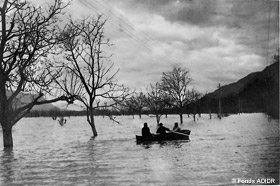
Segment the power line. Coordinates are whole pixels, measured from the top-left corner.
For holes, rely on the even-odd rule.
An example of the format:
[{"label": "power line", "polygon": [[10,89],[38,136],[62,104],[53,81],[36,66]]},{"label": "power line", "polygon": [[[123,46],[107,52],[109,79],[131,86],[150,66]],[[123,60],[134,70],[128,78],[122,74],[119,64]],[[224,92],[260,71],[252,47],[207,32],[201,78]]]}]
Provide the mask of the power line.
[{"label": "power line", "polygon": [[[92,2],[91,3],[87,0],[81,0],[82,3],[88,7],[89,6],[94,9],[99,13],[105,15],[110,23],[114,26],[118,28],[123,32],[133,39],[149,51],[156,47],[160,45],[157,41],[156,45],[155,40],[151,39],[146,33],[136,30],[132,24],[121,15],[115,12],[113,7],[107,3],[105,5],[98,1],[98,0],[93,2],[96,3],[100,6],[94,6]],[[128,28],[122,26],[114,21],[112,17],[109,16],[105,13],[99,10],[98,8],[103,8],[103,10],[107,11],[112,15],[123,23]],[[173,66],[174,66],[174,59],[172,59],[167,55],[165,55],[159,54],[159,57]],[[180,61],[179,59],[176,60]],[[152,44],[149,43],[153,42],[152,43]]]},{"label": "power line", "polygon": [[271,6],[271,1],[269,1],[269,5],[268,12],[269,16],[268,27],[268,31],[267,38],[268,36],[267,51],[267,57],[266,55],[267,64],[269,64],[269,57],[270,43],[270,29],[271,15],[271,10],[270,12]]},{"label": "power line", "polygon": [[[149,50],[151,49],[147,47],[143,42],[133,35],[134,34],[129,31],[122,29],[122,32],[126,33],[127,35],[135,40],[141,45],[145,48]],[[99,14],[104,15],[105,15],[103,11],[102,13],[98,8],[98,7],[93,6],[92,4],[87,2],[87,5],[89,5],[96,10]],[[112,19],[107,16],[107,20],[114,26],[120,28],[120,26],[115,23]]]},{"label": "power line", "polygon": [[274,47],[276,51],[276,53],[277,51],[279,56],[279,2],[278,0],[276,8],[278,13],[278,15],[276,19],[276,25],[274,22],[275,28],[274,32],[275,34],[275,38],[276,42],[275,40],[275,45]]},{"label": "power line", "polygon": [[[267,49],[266,58],[267,64],[270,64],[271,62],[271,56],[275,54],[274,53],[275,51],[276,53],[279,48],[279,14],[275,16],[276,15],[271,13],[275,13],[275,11],[273,10],[279,11],[279,1],[275,2],[269,1],[268,8],[268,23],[267,42]],[[276,6],[271,6],[271,3],[275,3],[278,5]],[[274,29],[273,26],[273,25],[275,25]],[[273,33],[274,30],[274,35]],[[273,15],[273,17],[271,16]]]},{"label": "power line", "polygon": [[[110,5],[110,4],[105,1],[101,1],[105,3],[105,5],[103,3],[103,7],[105,6],[105,8],[109,7],[109,11],[117,17],[123,21],[121,22],[125,24],[133,30],[138,34],[142,36],[140,38],[144,39],[147,43],[147,45],[151,47],[152,49],[152,47],[156,47],[162,44],[156,41],[156,40],[152,38],[146,33],[142,31],[136,30],[134,26],[131,23],[131,22],[121,15],[116,13],[114,12],[116,11],[111,11],[116,9]],[[177,59],[173,59],[167,55],[163,56],[166,57],[172,62],[175,60],[181,61],[180,60],[176,58]]]}]

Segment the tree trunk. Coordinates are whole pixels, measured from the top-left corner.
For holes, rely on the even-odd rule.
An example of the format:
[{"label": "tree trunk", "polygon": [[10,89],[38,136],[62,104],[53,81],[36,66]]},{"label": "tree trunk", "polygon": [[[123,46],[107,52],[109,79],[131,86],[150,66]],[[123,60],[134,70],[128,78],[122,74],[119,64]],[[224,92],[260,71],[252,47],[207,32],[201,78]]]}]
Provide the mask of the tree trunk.
[{"label": "tree trunk", "polygon": [[13,142],[12,133],[12,129],[10,128],[2,128],[3,136],[3,143],[5,148],[9,147],[13,147]]},{"label": "tree trunk", "polygon": [[[6,98],[6,94],[2,92],[6,90],[4,89],[3,91],[3,88],[0,92],[0,122],[2,127],[3,139],[3,144],[5,148],[8,147],[13,147],[12,129],[13,124],[12,124],[10,119],[8,116],[12,115],[11,114],[9,111],[10,106],[9,105]],[[0,86],[3,86],[2,83]]]},{"label": "tree trunk", "polygon": [[156,120],[158,126],[160,122],[160,116],[156,114]]},{"label": "tree trunk", "polygon": [[92,122],[91,126],[93,134],[94,137],[98,135],[97,132],[94,122],[93,124]]},{"label": "tree trunk", "polygon": [[179,109],[180,120],[180,124],[183,124],[183,104],[181,101]]},{"label": "tree trunk", "polygon": [[98,136],[97,131],[95,126],[94,117],[93,115],[90,116],[91,120],[90,125],[92,129],[93,135],[93,136],[97,136],[97,134]]},{"label": "tree trunk", "polygon": [[97,132],[95,125],[94,117],[93,108],[90,108],[89,111],[90,116],[89,117],[90,121],[88,121],[92,129],[93,135],[94,137],[98,135]]},{"label": "tree trunk", "polygon": [[180,124],[183,124],[183,114],[182,113],[178,114],[180,115]]},{"label": "tree trunk", "polygon": [[198,114],[200,118],[201,116],[201,109],[200,100],[199,98],[198,105]]},{"label": "tree trunk", "polygon": [[196,121],[196,107],[194,106],[193,114],[194,122]]}]

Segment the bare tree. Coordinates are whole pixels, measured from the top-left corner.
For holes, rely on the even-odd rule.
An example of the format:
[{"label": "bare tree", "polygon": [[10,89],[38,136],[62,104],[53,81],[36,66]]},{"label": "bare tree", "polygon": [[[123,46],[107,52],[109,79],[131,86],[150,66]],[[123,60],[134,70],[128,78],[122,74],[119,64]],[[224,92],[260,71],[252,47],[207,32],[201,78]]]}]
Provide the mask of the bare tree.
[{"label": "bare tree", "polygon": [[166,72],[163,73],[162,78],[162,86],[164,91],[168,94],[171,99],[173,106],[177,108],[179,112],[180,120],[181,125],[183,122],[183,114],[184,104],[188,102],[189,102],[188,91],[188,86],[191,81],[191,79],[189,75],[189,71],[183,68],[179,67],[174,67],[172,71]]},{"label": "bare tree", "polygon": [[199,100],[202,96],[202,94],[197,91],[197,90],[193,88],[192,90],[188,92],[189,102],[190,106],[191,104],[193,108],[193,118],[195,122],[196,120],[196,114],[198,113],[199,105],[198,100],[199,102]]},{"label": "bare tree", "polygon": [[[113,64],[109,60],[110,56],[106,55],[105,48],[110,46],[109,40],[105,39],[104,30],[105,21],[99,16],[96,18],[86,18],[80,21],[72,21],[64,27],[63,37],[69,37],[64,43],[64,49],[66,52],[65,56],[66,62],[65,67],[67,71],[64,83],[59,86],[68,94],[75,95],[75,98],[82,102],[87,111],[87,120],[91,127],[92,128],[93,136],[97,136],[97,132],[94,119],[94,112],[96,108],[113,107],[123,100],[128,94],[128,89],[118,83],[116,79],[116,75],[118,71],[113,69]],[[72,83],[68,83],[70,78]],[[107,104],[103,104],[106,100]]]},{"label": "bare tree", "polygon": [[134,96],[133,96],[129,98],[124,101],[122,105],[125,107],[123,108],[126,108],[128,114],[131,115],[132,115],[132,116],[134,120],[134,116],[137,110],[135,109],[137,109],[136,100]]},{"label": "bare tree", "polygon": [[136,93],[126,100],[125,105],[128,109],[128,110],[132,112],[133,116],[134,119],[134,113],[136,112],[138,115],[140,119],[142,116],[142,112],[145,105],[145,94],[144,96],[143,92],[139,92],[141,93]]},{"label": "bare tree", "polygon": [[147,95],[145,98],[146,105],[154,115],[155,115],[157,124],[159,125],[161,116],[163,115],[165,106],[164,92],[162,91],[160,83],[157,83],[154,85],[151,84],[149,88],[147,90]]},{"label": "bare tree", "polygon": [[1,19],[0,42],[0,121],[3,131],[3,141],[4,147],[13,147],[12,127],[36,105],[44,104],[54,102],[60,100],[64,100],[73,101],[63,95],[47,100],[46,95],[52,92],[52,84],[56,78],[62,75],[56,71],[52,71],[51,63],[48,59],[48,55],[54,52],[56,47],[59,42],[58,35],[59,31],[58,26],[59,21],[58,16],[62,14],[62,10],[66,7],[62,4],[62,0],[55,0],[53,4],[45,7],[36,7],[27,1],[7,0],[3,0],[0,9]]},{"label": "bare tree", "polygon": [[141,93],[137,94],[136,101],[137,105],[136,109],[137,107],[136,111],[137,110],[139,117],[140,119],[143,111],[143,107],[144,108],[146,104],[145,103],[145,97],[146,97],[143,92],[139,92]]}]

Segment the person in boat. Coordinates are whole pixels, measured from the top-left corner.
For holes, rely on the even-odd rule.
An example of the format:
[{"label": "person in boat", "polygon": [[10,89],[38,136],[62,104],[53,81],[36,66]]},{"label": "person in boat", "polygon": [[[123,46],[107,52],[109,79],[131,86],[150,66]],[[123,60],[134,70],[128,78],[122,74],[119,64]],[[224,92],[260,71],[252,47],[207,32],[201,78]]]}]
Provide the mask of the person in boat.
[{"label": "person in boat", "polygon": [[174,125],[172,132],[180,132],[181,130],[180,126],[179,128],[177,121]]},{"label": "person in boat", "polygon": [[144,123],[144,127],[142,129],[142,136],[145,138],[153,136],[152,135],[150,132],[150,130],[147,123]]},{"label": "person in boat", "polygon": [[170,131],[170,129],[169,129],[165,127],[164,127],[162,123],[160,123],[158,128],[156,132],[157,134],[164,135],[166,134],[166,131]]}]

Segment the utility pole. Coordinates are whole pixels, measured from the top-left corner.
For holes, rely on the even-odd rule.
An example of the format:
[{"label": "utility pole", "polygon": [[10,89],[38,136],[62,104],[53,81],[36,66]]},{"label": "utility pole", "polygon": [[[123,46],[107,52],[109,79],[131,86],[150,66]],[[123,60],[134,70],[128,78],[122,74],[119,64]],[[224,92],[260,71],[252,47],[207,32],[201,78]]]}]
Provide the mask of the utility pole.
[{"label": "utility pole", "polygon": [[222,111],[221,106],[221,101],[220,88],[221,87],[219,82],[218,88],[219,102],[218,114],[218,118],[221,119],[221,111],[222,113],[221,109]]}]

